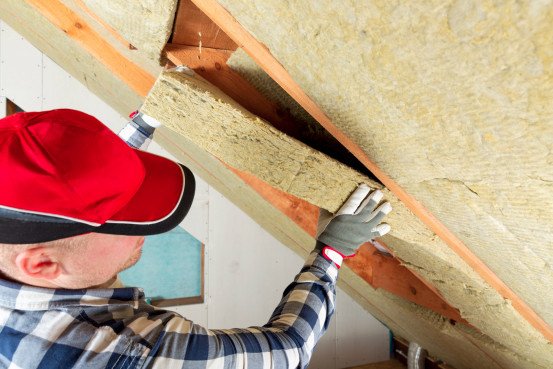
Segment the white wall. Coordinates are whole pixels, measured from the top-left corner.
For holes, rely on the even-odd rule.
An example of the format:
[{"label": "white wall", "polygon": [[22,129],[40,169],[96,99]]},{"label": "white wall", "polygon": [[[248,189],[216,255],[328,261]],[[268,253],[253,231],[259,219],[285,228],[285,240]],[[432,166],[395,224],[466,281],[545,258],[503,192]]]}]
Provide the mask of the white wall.
[{"label": "white wall", "polygon": [[[206,245],[205,286],[206,303],[174,308],[178,312],[199,324],[212,328],[227,328],[265,324],[280,298],[283,290],[299,270],[303,263],[302,259],[275,239],[219,193],[197,177],[197,193],[190,213],[183,223],[183,227]],[[128,118],[122,117],[73,78],[4,23],[0,22],[0,118],[4,113],[6,96],[26,111],[66,108],[78,109],[95,116],[116,131],[122,128]],[[342,291],[337,289],[337,310],[329,330],[319,344],[309,368],[328,369],[342,368],[389,359],[389,331]],[[154,142],[150,147],[150,151],[165,156],[172,157]]]}]

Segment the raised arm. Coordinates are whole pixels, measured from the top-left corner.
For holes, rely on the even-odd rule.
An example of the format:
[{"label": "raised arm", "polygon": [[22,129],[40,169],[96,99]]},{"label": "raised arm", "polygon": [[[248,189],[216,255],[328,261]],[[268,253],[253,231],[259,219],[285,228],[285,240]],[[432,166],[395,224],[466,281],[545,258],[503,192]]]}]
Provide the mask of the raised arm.
[{"label": "raised arm", "polygon": [[264,326],[241,329],[209,330],[199,326],[179,316],[172,316],[150,333],[158,335],[144,367],[153,369],[172,368],[203,369],[207,368],[230,369],[238,368],[259,369],[291,369],[307,367],[316,344],[328,327],[335,308],[335,289],[338,271],[342,258],[351,256],[361,244],[388,231],[390,227],[379,224],[385,214],[391,210],[387,202],[376,208],[381,198],[378,190],[370,195],[368,187],[360,186],[330,221],[325,216],[321,216],[320,232],[316,248],[310,255],[301,271],[284,292],[282,299],[269,320]]}]

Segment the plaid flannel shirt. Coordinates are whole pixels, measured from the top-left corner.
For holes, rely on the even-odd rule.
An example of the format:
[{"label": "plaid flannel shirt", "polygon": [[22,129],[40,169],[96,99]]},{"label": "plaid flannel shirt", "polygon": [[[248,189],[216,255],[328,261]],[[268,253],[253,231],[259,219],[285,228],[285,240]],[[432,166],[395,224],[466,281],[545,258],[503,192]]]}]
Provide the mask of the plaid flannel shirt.
[{"label": "plaid flannel shirt", "polygon": [[116,368],[189,369],[221,368],[275,369],[306,368],[315,345],[327,328],[334,310],[337,267],[314,251],[292,284],[284,291],[283,298],[266,325],[241,329],[209,330],[197,325],[173,312],[157,309],[147,304],[142,290],[137,288],[62,290],[31,287],[0,279],[0,369]]},{"label": "plaid flannel shirt", "polygon": [[146,150],[151,142],[156,128],[148,123],[149,122],[155,121],[156,126],[160,124],[152,118],[138,111],[136,111],[130,115],[131,119],[119,133],[118,136],[130,146],[136,149]]}]

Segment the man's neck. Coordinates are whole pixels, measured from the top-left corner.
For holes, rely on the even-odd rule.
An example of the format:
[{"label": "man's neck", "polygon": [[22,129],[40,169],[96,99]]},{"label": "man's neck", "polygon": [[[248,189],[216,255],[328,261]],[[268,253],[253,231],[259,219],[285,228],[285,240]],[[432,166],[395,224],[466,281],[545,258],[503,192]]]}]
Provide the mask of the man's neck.
[{"label": "man's neck", "polygon": [[113,278],[106,282],[100,285],[91,287],[89,288],[93,289],[104,289],[115,288],[119,288],[123,287],[123,286],[117,275],[113,277]]}]

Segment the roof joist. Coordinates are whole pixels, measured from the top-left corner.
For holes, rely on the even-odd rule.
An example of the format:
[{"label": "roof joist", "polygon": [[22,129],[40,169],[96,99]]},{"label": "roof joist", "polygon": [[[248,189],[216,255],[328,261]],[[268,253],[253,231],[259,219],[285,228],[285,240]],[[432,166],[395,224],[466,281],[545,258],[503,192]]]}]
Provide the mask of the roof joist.
[{"label": "roof joist", "polygon": [[155,79],[152,75],[147,72],[135,63],[121,56],[117,49],[103,38],[91,27],[87,23],[81,16],[63,4],[58,1],[28,0],[27,3],[33,6],[43,14],[46,18],[89,52],[105,64],[109,65],[115,75],[120,78],[141,96],[146,96]]}]

